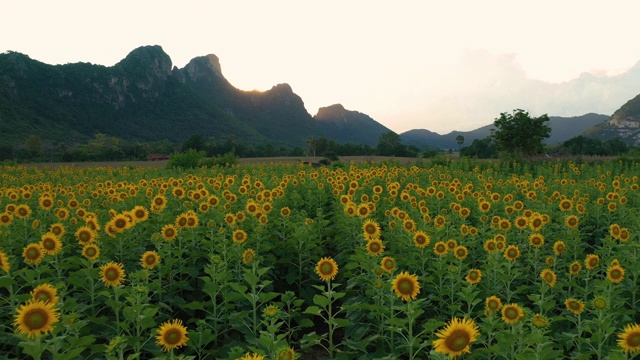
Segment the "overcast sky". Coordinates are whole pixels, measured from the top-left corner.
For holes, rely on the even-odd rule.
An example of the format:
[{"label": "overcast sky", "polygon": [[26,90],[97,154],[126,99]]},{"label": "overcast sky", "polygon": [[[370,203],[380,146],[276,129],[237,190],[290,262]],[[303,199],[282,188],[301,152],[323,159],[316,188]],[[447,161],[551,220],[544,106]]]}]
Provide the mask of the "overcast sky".
[{"label": "overcast sky", "polygon": [[334,0],[310,1],[250,0],[218,1],[190,0],[23,0],[3,2],[0,23],[0,53],[12,49],[49,64],[84,62],[112,66],[134,49],[143,45],[160,45],[179,68],[196,56],[215,54],[219,57],[224,75],[236,87],[246,90],[267,90],[279,83],[288,83],[303,100],[309,114],[314,115],[320,107],[337,103],[369,115],[397,133],[418,128],[444,133],[454,130],[471,130],[490,123],[503,112],[519,108],[527,110],[533,115],[575,116],[593,112],[609,115],[640,92],[640,48],[638,20],[640,0],[468,0],[416,1]]}]

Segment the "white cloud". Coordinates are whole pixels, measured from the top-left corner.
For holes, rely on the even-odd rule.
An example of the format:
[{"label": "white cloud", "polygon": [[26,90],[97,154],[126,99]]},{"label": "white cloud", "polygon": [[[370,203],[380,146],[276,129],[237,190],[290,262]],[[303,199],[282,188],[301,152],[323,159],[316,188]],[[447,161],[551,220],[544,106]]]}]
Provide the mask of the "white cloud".
[{"label": "white cloud", "polygon": [[577,116],[592,112],[610,115],[627,101],[640,93],[640,62],[625,72],[615,75],[609,75],[605,72],[582,73],[578,78],[556,84],[529,78],[515,55],[507,54],[494,55],[484,50],[473,50],[465,53],[456,64],[442,74],[437,80],[440,94],[423,94],[425,102],[419,112],[403,114],[407,119],[402,129],[393,129],[401,132],[416,128],[423,128],[433,131],[444,133],[454,130],[470,130],[489,124],[502,112],[508,112],[517,108],[524,109],[537,116],[545,113],[551,116]]}]

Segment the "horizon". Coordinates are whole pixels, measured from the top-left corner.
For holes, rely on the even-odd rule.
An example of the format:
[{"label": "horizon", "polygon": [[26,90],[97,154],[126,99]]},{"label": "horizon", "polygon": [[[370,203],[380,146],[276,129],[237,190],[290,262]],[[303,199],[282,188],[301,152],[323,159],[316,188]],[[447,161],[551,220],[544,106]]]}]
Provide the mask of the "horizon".
[{"label": "horizon", "polygon": [[[2,42],[0,52],[15,51],[47,64],[86,62],[111,67],[138,46],[160,45],[177,67],[182,68],[194,57],[215,54],[220,60],[223,74],[232,85],[240,89],[265,91],[280,83],[287,83],[302,99],[309,114],[315,115],[319,108],[339,103],[347,109],[366,114],[398,134],[413,129],[425,129],[442,135],[455,131],[470,131],[491,124],[501,113],[521,108],[536,116],[542,115],[570,117],[593,113],[610,115],[640,92],[640,48],[617,40],[635,32],[634,14],[640,13],[640,3],[626,0],[611,1],[605,5],[598,1],[568,1],[558,4],[551,1],[525,1],[516,3],[494,0],[481,3],[461,0],[443,4],[435,1],[384,3],[323,1],[299,3],[294,1],[211,3],[140,0],[132,4],[121,1],[58,1],[30,0],[7,5],[12,16],[0,24],[0,32],[13,35]],[[541,19],[550,25],[534,26]],[[533,20],[522,22],[522,14]]]}]

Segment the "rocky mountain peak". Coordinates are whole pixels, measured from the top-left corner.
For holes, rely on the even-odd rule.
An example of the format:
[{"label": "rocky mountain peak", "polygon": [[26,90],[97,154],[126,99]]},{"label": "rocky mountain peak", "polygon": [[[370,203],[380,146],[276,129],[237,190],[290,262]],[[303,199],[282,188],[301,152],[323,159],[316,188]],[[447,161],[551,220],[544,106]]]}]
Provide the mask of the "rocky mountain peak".
[{"label": "rocky mountain peak", "polygon": [[328,106],[319,108],[317,114],[313,117],[317,120],[327,120],[344,119],[345,115],[348,111],[344,107],[343,105],[339,104],[335,104]]},{"label": "rocky mountain peak", "polygon": [[141,72],[161,78],[165,78],[171,74],[172,62],[170,58],[158,44],[153,46],[144,46],[137,48],[132,51],[121,61],[115,65],[115,66],[128,71]]}]

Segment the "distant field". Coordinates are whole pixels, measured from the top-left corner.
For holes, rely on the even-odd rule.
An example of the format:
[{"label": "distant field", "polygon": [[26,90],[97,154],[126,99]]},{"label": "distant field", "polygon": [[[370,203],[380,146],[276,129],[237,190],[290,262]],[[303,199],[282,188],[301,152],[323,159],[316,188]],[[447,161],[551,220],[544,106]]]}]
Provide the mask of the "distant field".
[{"label": "distant field", "polygon": [[[71,166],[80,168],[114,167],[129,166],[147,168],[164,168],[167,164],[169,160],[161,160],[159,161],[125,161],[103,162],[60,162],[40,163],[26,164],[26,166],[31,166],[43,168],[56,168],[62,166]],[[237,160],[241,164],[272,163],[293,163],[306,162],[319,163],[324,157],[259,157],[257,158],[241,158]],[[358,163],[367,162],[374,162],[376,163],[392,159],[400,163],[405,164],[417,161],[420,158],[400,158],[380,156],[346,156],[339,159],[344,162],[354,162]]]}]

